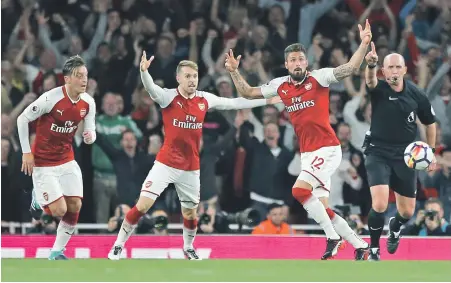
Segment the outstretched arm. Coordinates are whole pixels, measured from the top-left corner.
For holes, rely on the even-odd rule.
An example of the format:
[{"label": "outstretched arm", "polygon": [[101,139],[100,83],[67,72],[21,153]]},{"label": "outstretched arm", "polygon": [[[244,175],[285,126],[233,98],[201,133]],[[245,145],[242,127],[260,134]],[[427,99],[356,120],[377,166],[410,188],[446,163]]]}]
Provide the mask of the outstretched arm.
[{"label": "outstretched arm", "polygon": [[260,99],[264,98],[260,87],[252,87],[247,83],[237,69],[236,71],[230,72],[231,76],[234,84],[239,94],[243,97],[249,99]]},{"label": "outstretched arm", "polygon": [[208,108],[214,108],[220,110],[233,110],[251,108],[263,106],[267,104],[267,99],[263,99],[249,100],[241,97],[239,98],[225,98],[216,96],[210,93],[204,92],[204,96],[208,103]]},{"label": "outstretched arm", "polygon": [[358,70],[362,63],[366,53],[367,49],[372,37],[370,24],[367,19],[366,21],[365,29],[363,30],[361,25],[359,25],[360,36],[362,41],[358,49],[353,55],[349,61],[349,62],[334,68],[333,73],[336,79],[341,80],[348,76],[352,75],[354,71]]}]

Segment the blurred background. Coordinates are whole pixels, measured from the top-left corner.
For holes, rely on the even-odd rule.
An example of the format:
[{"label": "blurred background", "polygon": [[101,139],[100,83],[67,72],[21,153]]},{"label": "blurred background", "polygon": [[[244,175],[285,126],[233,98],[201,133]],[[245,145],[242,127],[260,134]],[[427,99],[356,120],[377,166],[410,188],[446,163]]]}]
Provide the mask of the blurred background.
[{"label": "blurred background", "polygon": [[[263,84],[276,77],[286,75],[283,50],[289,44],[299,42],[307,47],[310,68],[335,67],[347,61],[360,43],[357,24],[369,19],[380,62],[389,52],[399,52],[406,58],[408,77],[425,91],[435,110],[438,124],[436,152],[439,166],[433,173],[420,172],[418,180],[417,213],[403,233],[413,235],[451,235],[449,224],[451,213],[451,70],[451,1],[444,0],[1,0],[1,83],[1,162],[2,233],[55,233],[57,219],[44,215],[37,221],[32,219],[28,210],[33,186],[31,178],[20,173],[22,155],[16,129],[16,119],[23,109],[43,93],[64,83],[60,69],[69,56],[79,54],[86,60],[89,72],[88,92],[96,100],[98,141],[89,147],[76,138],[73,145],[84,178],[84,197],[79,226],[79,233],[115,233],[124,216],[137,200],[141,186],[164,140],[160,108],[150,98],[141,84],[138,67],[143,49],[156,57],[148,70],[157,84],[165,88],[176,88],[175,70],[179,60],[190,59],[199,65],[199,88],[222,97],[238,97],[231,78],[224,68],[225,52],[231,48],[243,57],[239,70],[252,87]],[[201,154],[201,179],[200,230],[204,233],[233,233],[274,234],[319,233],[318,228],[291,195],[291,188],[300,172],[300,156],[293,128],[283,107],[270,105],[252,110],[234,111],[209,111],[204,124]],[[330,121],[341,143],[343,154],[341,165],[332,178],[330,205],[345,218],[359,234],[366,234],[365,223],[371,202],[361,145],[371,122],[371,107],[365,89],[363,65],[361,71],[339,83],[330,85]],[[166,234],[181,232],[180,204],[174,188],[170,186],[140,223],[138,233]],[[387,219],[395,214],[394,195],[391,193]],[[126,151],[131,160],[115,160],[119,151]],[[418,140],[425,140],[424,128],[419,124]]]}]

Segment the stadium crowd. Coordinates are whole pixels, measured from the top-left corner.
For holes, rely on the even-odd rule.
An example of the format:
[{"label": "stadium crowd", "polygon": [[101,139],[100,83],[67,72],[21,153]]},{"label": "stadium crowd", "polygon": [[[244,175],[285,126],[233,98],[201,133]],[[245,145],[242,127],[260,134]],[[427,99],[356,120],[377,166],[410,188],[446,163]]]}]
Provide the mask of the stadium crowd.
[{"label": "stadium crowd", "polygon": [[[63,84],[60,67],[69,56],[80,54],[87,63],[89,71],[88,93],[93,96],[97,104],[97,141],[91,147],[76,139],[73,146],[83,173],[84,197],[80,223],[108,223],[109,232],[118,229],[118,224],[137,199],[143,182],[164,139],[160,110],[144,89],[139,76],[139,63],[143,50],[156,56],[149,70],[156,83],[165,88],[176,88],[175,70],[179,60],[190,59],[199,65],[199,88],[224,97],[238,97],[231,79],[224,67],[225,53],[230,49],[243,56],[240,72],[252,86],[261,85],[278,76],[285,75],[283,51],[288,44],[299,42],[307,47],[310,68],[334,67],[344,63],[358,46],[357,24],[369,19],[379,59],[392,52],[404,54],[408,68],[408,77],[424,90],[434,108],[438,124],[436,154],[439,166],[435,172],[420,172],[418,180],[418,214],[406,231],[413,235],[442,235],[451,232],[447,227],[451,213],[451,2],[447,0],[18,0],[2,0],[2,92],[1,97],[2,173],[2,222],[31,222],[28,210],[33,186],[31,178],[20,173],[22,155],[17,135],[16,120],[25,107],[46,91]],[[228,214],[252,208],[265,220],[253,233],[295,233],[287,224],[314,223],[291,195],[291,186],[300,172],[300,157],[294,132],[284,108],[279,105],[268,105],[254,110],[228,111],[211,111],[206,115],[201,154],[201,230],[205,233],[228,231],[218,228]],[[366,234],[364,226],[371,201],[361,146],[371,121],[371,106],[366,92],[363,67],[360,72],[330,87],[330,121],[341,143],[344,158],[332,179],[330,206],[343,215],[359,233]],[[169,222],[181,223],[180,208],[174,188],[169,187],[143,221],[142,232],[157,232]],[[394,216],[394,197],[391,193],[388,217]],[[425,140],[424,128],[419,123],[418,140]],[[44,224],[51,232],[52,219],[44,219],[37,226]]]}]

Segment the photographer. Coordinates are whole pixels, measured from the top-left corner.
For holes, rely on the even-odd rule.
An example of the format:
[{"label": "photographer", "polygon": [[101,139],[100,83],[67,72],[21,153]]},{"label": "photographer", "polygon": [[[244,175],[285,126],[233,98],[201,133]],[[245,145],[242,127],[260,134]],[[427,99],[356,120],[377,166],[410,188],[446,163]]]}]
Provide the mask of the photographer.
[{"label": "photographer", "polygon": [[31,228],[31,229],[27,231],[27,234],[37,234],[54,235],[57,233],[56,232],[58,224],[55,218],[51,216],[44,213],[42,213],[41,217],[38,219],[32,219],[32,224],[35,226]]},{"label": "photographer", "polygon": [[203,233],[207,234],[218,233],[224,234],[225,233],[232,233],[231,229],[229,228],[229,224],[239,224],[239,231],[241,231],[241,227],[245,225],[249,227],[253,227],[257,225],[260,221],[260,214],[257,209],[252,208],[248,208],[243,211],[235,213],[228,213],[224,211],[220,211],[215,204],[210,204],[206,202],[200,205],[199,204],[198,213],[199,217],[198,222],[198,233]]},{"label": "photographer", "polygon": [[406,227],[405,232],[406,235],[419,236],[446,236],[451,229],[446,228],[450,225],[443,217],[444,212],[442,202],[436,198],[432,198],[425,202],[425,210],[419,210],[416,217],[415,222],[413,225]]},{"label": "photographer", "polygon": [[[167,235],[168,235],[168,229],[167,231],[168,223],[168,216],[166,212],[162,209],[154,209],[151,213],[145,214],[138,223],[136,233],[141,234]],[[114,216],[109,219],[108,226],[108,231],[111,233],[117,233],[121,226],[125,216],[131,208],[127,205],[122,204],[116,207]]]}]

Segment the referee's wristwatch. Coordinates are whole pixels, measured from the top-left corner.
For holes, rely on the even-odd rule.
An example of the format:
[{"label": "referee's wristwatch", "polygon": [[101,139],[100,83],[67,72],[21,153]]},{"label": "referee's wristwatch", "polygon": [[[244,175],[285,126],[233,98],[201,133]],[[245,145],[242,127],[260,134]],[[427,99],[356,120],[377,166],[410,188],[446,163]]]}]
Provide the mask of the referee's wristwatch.
[{"label": "referee's wristwatch", "polygon": [[436,150],[435,148],[431,148],[433,153],[435,154]]}]

